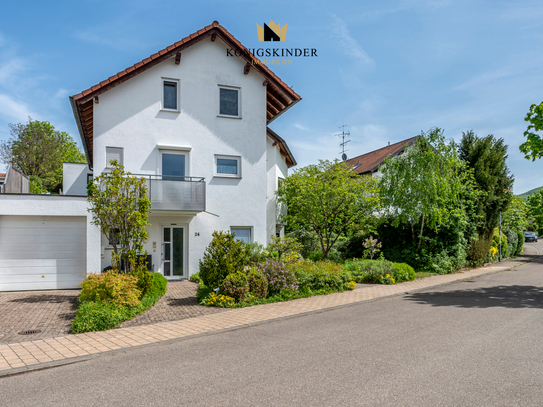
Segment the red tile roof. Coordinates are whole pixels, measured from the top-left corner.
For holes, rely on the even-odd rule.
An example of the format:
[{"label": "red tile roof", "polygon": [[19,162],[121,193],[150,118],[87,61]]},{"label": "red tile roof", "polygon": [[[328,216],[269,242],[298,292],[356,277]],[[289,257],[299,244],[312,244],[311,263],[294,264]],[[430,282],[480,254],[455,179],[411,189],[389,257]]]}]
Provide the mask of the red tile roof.
[{"label": "red tile roof", "polygon": [[415,143],[419,136],[413,137],[382,148],[350,159],[345,161],[353,167],[353,171],[360,174],[375,172],[382,163],[386,157],[390,155],[394,156],[403,152],[406,147]]},{"label": "red tile roof", "polygon": [[176,55],[185,49],[208,37],[213,41],[218,37],[233,49],[241,51],[241,56],[248,64],[265,78],[263,85],[267,86],[267,104],[266,119],[269,123],[302,99],[301,97],[276,75],[264,64],[259,63],[260,61],[231,34],[215,20],[213,23],[173,44],[126,69],[91,87],[77,94],[70,97],[71,103],[89,164],[92,169],[93,162],[93,99],[110,89],[117,86],[157,64]]},{"label": "red tile roof", "polygon": [[103,88],[122,78],[126,75],[134,71],[139,69],[160,57],[170,53],[172,57],[177,51],[176,49],[205,34],[212,35],[210,34],[215,33],[228,42],[232,42],[236,49],[244,50],[243,54],[256,64],[251,66],[259,71],[270,79],[291,97],[296,100],[302,98],[265,65],[256,62],[260,61],[230,33],[215,20],[213,23],[154,54],[130,67],[91,87],[71,97],[77,101],[91,94],[95,94]]}]

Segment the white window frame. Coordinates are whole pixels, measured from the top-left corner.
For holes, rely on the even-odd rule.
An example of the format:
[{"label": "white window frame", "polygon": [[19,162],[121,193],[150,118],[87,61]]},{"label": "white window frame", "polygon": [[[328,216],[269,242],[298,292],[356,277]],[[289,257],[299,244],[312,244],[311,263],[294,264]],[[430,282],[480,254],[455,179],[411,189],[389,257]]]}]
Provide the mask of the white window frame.
[{"label": "white window frame", "polygon": [[[218,85],[219,92],[218,93],[218,117],[240,119],[242,118],[241,111],[241,87],[232,86],[226,85]],[[237,116],[231,115],[221,114],[220,105],[220,89],[235,90],[238,92],[238,114]]]},{"label": "white window frame", "polygon": [[[238,179],[242,177],[241,160],[241,156],[221,155],[216,154],[214,160],[214,177],[234,178]],[[233,159],[237,161],[237,174],[228,174],[218,173],[217,171],[218,163],[217,159]]]},{"label": "white window frame", "polygon": [[[162,77],[162,90],[161,109],[162,111],[173,112],[180,112],[180,81],[181,80],[172,78]],[[165,96],[164,92],[165,84],[166,82],[175,83],[176,85],[176,103],[177,107],[176,109],[166,108],[164,105]]]},{"label": "white window frame", "polygon": [[190,150],[180,149],[162,148],[159,147],[159,151],[157,163],[157,175],[163,175],[162,170],[162,154],[182,155],[186,156],[185,157],[185,177],[191,176],[190,167]]},{"label": "white window frame", "polygon": [[105,167],[106,169],[110,169],[114,167],[111,167],[110,162],[108,162],[108,157],[107,159],[108,153],[108,149],[119,149],[120,151],[120,155],[121,159],[120,160],[120,164],[124,166],[124,149],[123,147],[111,146],[106,146],[105,153],[105,159],[106,163]]},{"label": "white window frame", "polygon": [[254,240],[253,235],[254,235],[252,226],[231,226],[230,229],[230,233],[234,232],[235,230],[233,229],[236,229],[241,230],[239,229],[245,230],[249,230],[249,244],[253,242]]}]

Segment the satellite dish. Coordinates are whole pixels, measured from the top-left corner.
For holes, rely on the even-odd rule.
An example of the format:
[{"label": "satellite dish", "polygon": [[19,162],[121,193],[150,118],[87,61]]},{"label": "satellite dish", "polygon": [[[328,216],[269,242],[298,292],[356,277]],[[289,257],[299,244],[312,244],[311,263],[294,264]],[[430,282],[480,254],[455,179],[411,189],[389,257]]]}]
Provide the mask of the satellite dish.
[{"label": "satellite dish", "polygon": [[344,152],[342,155],[342,160],[345,161],[347,160],[347,156]]}]

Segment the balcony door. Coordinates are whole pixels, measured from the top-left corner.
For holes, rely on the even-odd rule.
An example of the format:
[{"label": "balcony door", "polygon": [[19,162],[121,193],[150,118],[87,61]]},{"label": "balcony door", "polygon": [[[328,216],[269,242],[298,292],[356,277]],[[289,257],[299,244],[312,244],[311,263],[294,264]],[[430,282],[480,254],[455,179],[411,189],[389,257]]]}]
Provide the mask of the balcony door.
[{"label": "balcony door", "polygon": [[161,174],[163,180],[184,180],[186,173],[186,153],[172,153],[162,152],[161,157]]},{"label": "balcony door", "polygon": [[181,186],[176,184],[176,181],[185,181],[188,175],[188,159],[189,157],[187,152],[166,150],[160,150],[157,168],[158,179],[154,181],[151,190],[151,202],[157,204],[170,205],[174,206],[183,201]]},{"label": "balcony door", "polygon": [[162,262],[161,273],[168,279],[177,279],[186,278],[185,273],[186,243],[185,226],[173,226],[162,226]]}]

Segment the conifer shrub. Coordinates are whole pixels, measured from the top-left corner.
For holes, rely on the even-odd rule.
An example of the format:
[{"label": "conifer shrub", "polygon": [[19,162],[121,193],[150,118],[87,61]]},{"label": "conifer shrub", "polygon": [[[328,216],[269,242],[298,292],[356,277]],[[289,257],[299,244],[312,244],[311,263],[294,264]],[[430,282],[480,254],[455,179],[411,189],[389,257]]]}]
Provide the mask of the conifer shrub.
[{"label": "conifer shrub", "polygon": [[234,235],[229,232],[214,231],[212,240],[206,249],[203,257],[199,262],[199,275],[205,286],[212,288],[220,287],[226,276],[244,268],[250,262],[250,246],[239,240],[235,239]]}]

